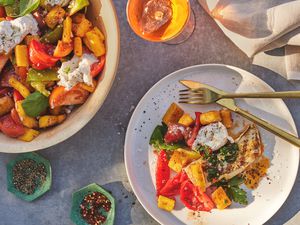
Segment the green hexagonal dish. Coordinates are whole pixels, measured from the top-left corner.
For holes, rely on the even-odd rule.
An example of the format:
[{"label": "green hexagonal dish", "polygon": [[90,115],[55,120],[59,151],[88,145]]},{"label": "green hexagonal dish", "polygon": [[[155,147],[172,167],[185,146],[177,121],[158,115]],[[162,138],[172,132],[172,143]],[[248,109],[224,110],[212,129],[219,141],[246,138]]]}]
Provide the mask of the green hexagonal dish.
[{"label": "green hexagonal dish", "polygon": [[107,218],[104,224],[105,225],[112,225],[114,224],[115,214],[115,200],[111,194],[97,184],[93,183],[73,193],[72,198],[72,207],[70,217],[74,224],[79,225],[88,225],[88,224],[82,217],[80,211],[80,205],[86,195],[90,194],[94,192],[99,192],[103,194],[110,200],[111,204],[111,208],[109,212],[108,212],[106,216]]},{"label": "green hexagonal dish", "polygon": [[[22,154],[15,159],[10,161],[7,165],[7,190],[12,193],[19,198],[26,201],[32,201],[38,198],[50,190],[52,181],[52,175],[50,162],[46,159],[36,153],[24,153],[26,154]],[[13,168],[16,163],[25,159],[31,159],[38,163],[42,163],[45,165],[46,171],[47,173],[45,182],[40,186],[39,185],[32,195],[28,195],[26,194],[21,192],[17,189],[15,187],[13,183]]]}]

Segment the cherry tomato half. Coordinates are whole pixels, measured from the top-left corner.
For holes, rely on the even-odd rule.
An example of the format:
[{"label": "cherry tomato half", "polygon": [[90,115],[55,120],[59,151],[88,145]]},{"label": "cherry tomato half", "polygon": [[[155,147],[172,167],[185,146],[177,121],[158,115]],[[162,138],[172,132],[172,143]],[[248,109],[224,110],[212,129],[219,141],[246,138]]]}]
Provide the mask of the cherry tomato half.
[{"label": "cherry tomato half", "polygon": [[50,46],[45,45],[38,41],[34,39],[30,42],[29,49],[29,57],[33,68],[41,70],[44,69],[49,68],[54,66],[59,59],[59,58],[51,56],[49,53]]},{"label": "cherry tomato half", "polygon": [[12,118],[10,114],[9,114],[5,116],[4,115],[1,119],[0,117],[0,130],[6,135],[10,137],[15,138],[20,136],[24,134],[25,132],[25,128],[21,125],[16,123]]},{"label": "cherry tomato half", "polygon": [[159,194],[161,190],[170,178],[170,169],[168,165],[168,160],[166,152],[163,150],[161,150],[158,155],[157,165],[156,170],[156,186],[157,194]]},{"label": "cherry tomato half", "polygon": [[91,66],[91,75],[92,77],[96,77],[103,69],[105,64],[105,59],[106,59],[105,55],[100,57],[100,61],[95,63]]}]

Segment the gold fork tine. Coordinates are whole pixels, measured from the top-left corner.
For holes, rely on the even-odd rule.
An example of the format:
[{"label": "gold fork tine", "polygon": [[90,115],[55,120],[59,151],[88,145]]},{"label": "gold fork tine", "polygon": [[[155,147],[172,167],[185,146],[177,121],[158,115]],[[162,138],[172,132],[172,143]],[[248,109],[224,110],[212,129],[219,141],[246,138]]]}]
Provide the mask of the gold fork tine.
[{"label": "gold fork tine", "polygon": [[192,104],[201,104],[199,105],[205,104],[201,101],[186,101],[182,100],[184,101],[179,101],[179,103]]},{"label": "gold fork tine", "polygon": [[179,90],[180,93],[187,92],[191,93],[192,92],[199,93],[203,93],[203,90],[201,89],[182,89],[184,90]]},{"label": "gold fork tine", "polygon": [[203,98],[201,97],[180,97],[179,100],[203,100]]}]

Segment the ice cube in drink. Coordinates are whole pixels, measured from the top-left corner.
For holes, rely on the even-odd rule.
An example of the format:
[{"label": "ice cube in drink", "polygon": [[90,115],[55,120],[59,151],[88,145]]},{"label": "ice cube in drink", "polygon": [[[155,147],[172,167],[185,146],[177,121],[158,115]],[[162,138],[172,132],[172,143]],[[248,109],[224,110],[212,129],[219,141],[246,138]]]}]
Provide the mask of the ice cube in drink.
[{"label": "ice cube in drink", "polygon": [[149,0],[144,6],[142,14],[141,22],[141,26],[143,33],[152,33],[158,30],[170,21],[171,21],[173,13],[172,8],[172,4],[170,0]]}]

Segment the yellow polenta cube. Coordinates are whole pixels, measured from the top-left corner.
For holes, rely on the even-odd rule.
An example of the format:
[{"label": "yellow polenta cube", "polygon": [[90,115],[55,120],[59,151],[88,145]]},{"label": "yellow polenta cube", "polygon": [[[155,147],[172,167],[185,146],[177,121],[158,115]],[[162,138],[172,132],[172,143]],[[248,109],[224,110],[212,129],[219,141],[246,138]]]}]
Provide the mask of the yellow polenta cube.
[{"label": "yellow polenta cube", "polygon": [[197,161],[190,163],[185,169],[186,172],[189,178],[194,185],[198,187],[204,192],[205,192],[206,188],[206,181],[202,167],[202,162],[201,160],[197,160]]},{"label": "yellow polenta cube", "polygon": [[220,187],[214,191],[212,195],[212,199],[218,209],[222,209],[220,210],[227,208],[230,204],[231,206],[231,201],[222,187]]},{"label": "yellow polenta cube", "polygon": [[169,167],[173,170],[178,173],[182,170],[182,168],[191,162],[200,158],[201,157],[199,153],[194,151],[187,150],[179,148],[180,149],[175,150],[168,164]]},{"label": "yellow polenta cube", "polygon": [[179,119],[178,123],[183,125],[188,126],[192,125],[194,122],[193,118],[188,114],[186,113]]},{"label": "yellow polenta cube", "polygon": [[165,197],[161,195],[159,195],[158,200],[158,208],[165,210],[170,212],[171,211],[174,209],[175,205],[175,200]]}]

